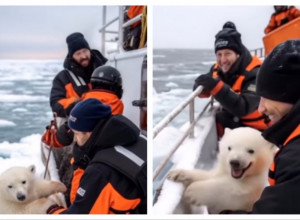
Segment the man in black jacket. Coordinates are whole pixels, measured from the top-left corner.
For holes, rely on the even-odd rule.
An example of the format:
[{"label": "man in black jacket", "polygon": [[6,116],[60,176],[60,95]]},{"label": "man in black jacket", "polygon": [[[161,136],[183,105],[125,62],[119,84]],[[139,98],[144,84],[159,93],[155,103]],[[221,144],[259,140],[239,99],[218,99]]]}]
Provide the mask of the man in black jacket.
[{"label": "man in black jacket", "polygon": [[71,205],[67,208],[55,206],[49,208],[48,213],[55,214],[147,214],[147,140],[140,134],[140,130],[128,119],[122,115],[111,115],[111,107],[102,103],[96,99],[90,98],[80,102],[72,109],[68,122],[69,127],[73,130],[74,134],[75,145],[73,151],[74,161],[73,165],[74,169],[74,173],[72,181],[71,197]]},{"label": "man in black jacket", "polygon": [[221,111],[217,112],[216,117],[218,136],[220,137],[223,135],[224,127],[234,128],[244,126],[249,126],[263,131],[267,127],[265,117],[260,113],[257,110],[259,102],[259,97],[256,93],[256,75],[261,63],[257,56],[252,56],[246,47],[242,44],[240,32],[230,26],[224,25],[224,28],[215,36],[215,51],[217,60],[216,64],[211,67],[209,73],[200,75],[196,80],[193,88],[194,90],[200,85],[204,87],[203,91],[199,95],[199,97],[209,97],[211,94],[220,103],[222,107]]},{"label": "man in black jacket", "polygon": [[262,194],[260,199],[254,204],[253,211],[254,214],[300,214],[299,204],[300,200],[300,122],[300,40],[289,40],[277,46],[265,60],[259,72],[257,80],[257,92],[261,97],[259,107],[259,111],[268,115],[271,120],[272,125],[266,130],[262,134],[264,138],[278,146],[279,150],[275,156],[274,161],[270,168],[269,175],[269,180],[270,186],[266,187]]},{"label": "man in black jacket", "polygon": [[64,70],[58,73],[54,79],[50,95],[50,104],[53,112],[56,112],[58,117],[67,117],[69,113],[75,104],[79,99],[83,93],[89,91],[90,87],[89,86],[91,76],[93,72],[97,67],[105,64],[107,60],[98,50],[94,50],[90,49],[88,42],[84,38],[83,34],[77,32],[69,35],[66,40],[68,47],[68,53],[64,61]]},{"label": "man in black jacket", "polygon": [[[261,97],[259,107],[259,111],[268,115],[271,120],[271,126],[262,133],[263,137],[279,147],[269,171],[269,185],[264,189],[260,198],[254,205],[252,212],[248,214],[300,214],[299,204],[300,202],[300,126],[300,88],[299,84],[300,80],[300,40],[288,40],[274,48],[264,61],[259,72],[257,80],[257,92]],[[244,210],[224,210],[221,214],[247,214]]]},{"label": "man in black jacket", "polygon": [[[76,32],[69,35],[66,39],[68,49],[68,53],[64,61],[64,69],[58,73],[54,79],[50,95],[50,103],[52,110],[56,115],[57,127],[61,127],[67,119],[71,110],[80,99],[82,94],[90,90],[90,80],[94,69],[105,64],[107,60],[98,50],[90,49],[89,45],[82,33]],[[60,179],[70,190],[70,181],[72,173],[69,162],[71,158],[72,146],[71,144],[70,146],[62,148],[54,148],[53,151],[59,173]],[[69,198],[66,197],[67,204],[69,204]]]}]

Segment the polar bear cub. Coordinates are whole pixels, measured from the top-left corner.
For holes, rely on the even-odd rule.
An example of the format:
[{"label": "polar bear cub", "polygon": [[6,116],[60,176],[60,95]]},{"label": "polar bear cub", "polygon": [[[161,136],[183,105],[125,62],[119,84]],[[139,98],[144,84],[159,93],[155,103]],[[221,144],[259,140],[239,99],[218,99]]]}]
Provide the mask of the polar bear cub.
[{"label": "polar bear cub", "polygon": [[219,149],[218,160],[215,168],[209,171],[201,170],[174,170],[169,173],[168,179],[177,182],[182,182],[186,187],[183,198],[188,204],[198,205],[206,205],[208,209],[209,213],[219,213],[224,210],[240,210],[251,211],[254,203],[258,200],[263,190],[267,183],[268,170],[273,159],[276,149],[274,145],[264,139],[259,131],[255,129],[247,127],[241,127],[233,130],[226,128],[223,137],[219,143]]},{"label": "polar bear cub", "polygon": [[47,197],[52,194],[60,192],[64,193],[67,190],[64,184],[59,182],[45,180],[35,177],[35,167],[36,166],[32,165],[28,167],[14,167],[10,168],[4,172],[0,176],[0,214],[46,214],[47,209],[51,206],[55,204],[55,201]]}]

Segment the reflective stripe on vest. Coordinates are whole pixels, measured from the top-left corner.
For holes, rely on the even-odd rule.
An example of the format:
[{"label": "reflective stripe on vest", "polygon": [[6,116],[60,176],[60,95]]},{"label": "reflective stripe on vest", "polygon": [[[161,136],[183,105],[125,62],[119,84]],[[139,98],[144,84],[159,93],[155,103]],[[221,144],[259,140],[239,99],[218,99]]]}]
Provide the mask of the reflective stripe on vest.
[{"label": "reflective stripe on vest", "polygon": [[72,78],[75,83],[77,87],[82,86],[86,86],[86,84],[82,77],[78,76],[74,76],[76,75],[71,71],[67,69],[66,69]]},{"label": "reflective stripe on vest", "polygon": [[[275,162],[274,159],[270,167],[269,172],[269,184],[272,186],[276,184],[275,177]],[[288,137],[284,143],[283,146],[284,147],[292,140],[297,137],[300,136],[300,123],[296,128]],[[276,157],[281,150],[282,148],[276,153],[274,158],[276,158]]]},{"label": "reflective stripe on vest", "polygon": [[[255,128],[259,130],[263,130],[267,128],[267,126],[265,122],[265,118],[263,114],[261,114],[256,108],[256,110],[249,114],[240,118],[242,124]],[[242,85],[245,78],[245,77],[244,73],[243,75],[239,75],[235,82],[232,86],[231,89],[235,92],[241,95]],[[253,56],[251,61],[246,68],[246,74],[254,68],[261,64],[262,63],[257,56]],[[212,73],[213,78],[217,78],[218,76],[217,69],[218,71],[218,66],[216,63],[213,69],[213,75]]]}]

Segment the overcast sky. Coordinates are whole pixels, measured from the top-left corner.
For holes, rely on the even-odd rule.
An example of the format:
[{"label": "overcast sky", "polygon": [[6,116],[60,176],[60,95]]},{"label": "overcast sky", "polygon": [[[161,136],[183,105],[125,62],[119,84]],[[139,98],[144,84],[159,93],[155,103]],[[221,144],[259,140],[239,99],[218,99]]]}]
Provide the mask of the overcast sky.
[{"label": "overcast sky", "polygon": [[[0,6],[0,59],[49,59],[64,58],[67,52],[67,46],[65,40],[67,35],[74,32],[82,32],[92,48],[100,49],[100,34],[98,31],[102,25],[102,6]],[[118,14],[118,10],[116,6],[107,8],[107,20],[110,20]]]},{"label": "overcast sky", "polygon": [[[49,59],[64,58],[67,52],[67,46],[65,40],[66,36],[73,32],[82,32],[92,48],[101,49],[100,41],[101,37],[98,31],[102,25],[102,6],[0,6],[0,59]],[[227,21],[233,21],[236,25],[238,30],[241,34],[243,43],[250,49],[254,49],[263,46],[262,39],[264,35],[263,31],[269,21],[270,17],[274,10],[272,5],[267,6],[153,6],[153,21],[149,24],[153,23],[153,35],[149,36],[149,40],[153,39],[153,48],[205,48],[212,49],[214,45],[215,34],[221,29],[223,24]],[[118,14],[117,6],[109,6],[107,14],[107,20],[110,20]]]},{"label": "overcast sky", "polygon": [[216,33],[222,29],[223,24],[227,21],[231,21],[235,23],[238,31],[241,33],[244,45],[250,49],[255,49],[263,46],[262,38],[264,35],[264,29],[267,25],[274,10],[273,6],[268,6],[163,6],[153,7],[153,33],[154,31],[153,44],[153,48],[206,48],[210,49],[214,48],[214,42]]}]

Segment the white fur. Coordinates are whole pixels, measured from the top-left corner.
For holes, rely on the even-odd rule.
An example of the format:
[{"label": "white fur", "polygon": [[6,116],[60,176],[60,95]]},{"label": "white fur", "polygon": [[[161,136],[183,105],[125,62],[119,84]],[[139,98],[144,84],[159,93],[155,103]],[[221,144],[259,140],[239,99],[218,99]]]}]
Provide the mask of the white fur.
[{"label": "white fur", "polygon": [[[168,179],[178,182],[182,182],[186,187],[184,194],[184,199],[188,204],[197,205],[206,205],[210,213],[219,213],[224,210],[242,210],[251,211],[253,205],[259,198],[263,189],[267,183],[268,171],[270,165],[274,157],[275,149],[274,145],[268,142],[262,137],[260,132],[252,128],[246,127],[231,129],[226,128],[224,136],[219,143],[220,151],[218,155],[218,160],[217,165],[214,169],[209,171],[201,170],[174,170],[169,173]],[[231,168],[232,161],[238,162],[240,169],[250,166],[243,174],[240,178],[233,178]]]},{"label": "white fur", "polygon": [[35,175],[35,166],[33,165],[29,167],[14,167],[7,170],[0,175],[0,214],[46,214],[47,209],[52,205],[56,203],[54,200],[49,197],[52,194],[59,192],[65,192],[66,190],[65,185],[59,182],[45,180],[36,178]]}]

